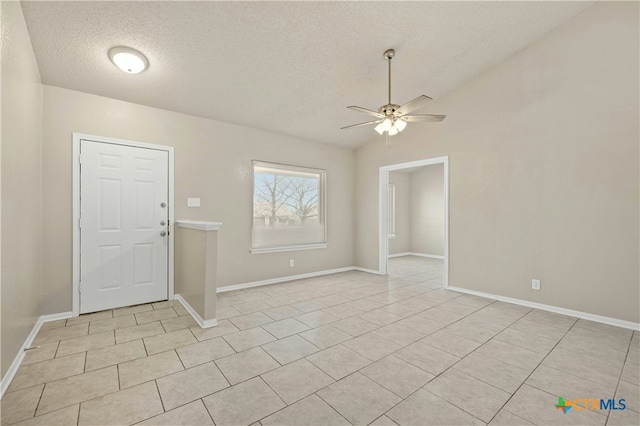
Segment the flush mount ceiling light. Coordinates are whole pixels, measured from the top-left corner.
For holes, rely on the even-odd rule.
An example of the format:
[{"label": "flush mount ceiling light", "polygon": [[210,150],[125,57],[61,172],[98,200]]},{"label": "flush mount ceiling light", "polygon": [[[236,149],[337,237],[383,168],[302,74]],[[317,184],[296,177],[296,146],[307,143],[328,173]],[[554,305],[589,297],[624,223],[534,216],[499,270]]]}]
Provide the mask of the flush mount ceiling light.
[{"label": "flush mount ceiling light", "polygon": [[386,134],[386,142],[389,146],[389,137],[397,134],[406,128],[407,122],[425,121],[436,122],[444,120],[445,115],[423,114],[406,115],[409,113],[423,106],[433,99],[423,94],[402,106],[391,103],[391,60],[395,55],[395,50],[389,49],[382,54],[388,62],[388,104],[382,106],[376,111],[356,106],[348,106],[347,108],[367,114],[376,117],[376,120],[366,122],[348,126],[341,128],[343,129],[373,124],[377,124],[375,130],[381,135]]},{"label": "flush mount ceiling light", "polygon": [[111,60],[118,68],[127,73],[136,74],[145,70],[149,64],[147,58],[137,50],[127,47],[120,46],[110,49],[109,53],[109,57]]}]

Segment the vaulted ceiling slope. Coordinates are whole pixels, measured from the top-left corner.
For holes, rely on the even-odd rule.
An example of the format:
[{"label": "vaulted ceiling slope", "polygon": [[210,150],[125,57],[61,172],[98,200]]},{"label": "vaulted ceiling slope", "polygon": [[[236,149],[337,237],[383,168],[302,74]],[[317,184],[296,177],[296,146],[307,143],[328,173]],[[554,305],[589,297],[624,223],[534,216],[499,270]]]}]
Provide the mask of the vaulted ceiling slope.
[{"label": "vaulted ceiling slope", "polygon": [[[393,101],[401,105],[421,93],[437,98],[514,53],[589,6],[590,2],[195,2],[143,2],[125,1],[103,2],[23,2],[22,6],[44,84],[66,88],[174,111],[282,133],[305,139],[356,147],[372,137],[371,128],[339,130],[341,126],[357,122],[362,116],[344,108],[353,104],[374,109],[386,102],[386,65],[382,55],[387,48],[395,48]],[[120,45],[130,46],[144,53],[150,61],[149,69],[135,76],[122,73],[108,60],[108,49]]]}]

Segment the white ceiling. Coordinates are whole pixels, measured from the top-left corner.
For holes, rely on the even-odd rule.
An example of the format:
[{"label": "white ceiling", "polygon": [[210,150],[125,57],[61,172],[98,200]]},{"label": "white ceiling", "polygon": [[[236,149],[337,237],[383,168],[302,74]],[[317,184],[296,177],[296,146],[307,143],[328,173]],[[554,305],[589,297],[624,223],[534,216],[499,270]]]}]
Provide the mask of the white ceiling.
[{"label": "white ceiling", "polygon": [[[437,98],[531,43],[545,33],[589,6],[591,2],[205,2],[23,2],[22,6],[38,63],[43,83],[184,113],[282,133],[305,139],[356,147],[375,135],[370,127],[340,130],[341,126],[367,121],[368,116],[345,109],[346,105],[357,105],[372,109],[386,103],[386,64],[381,54],[388,48],[396,48],[396,57],[393,61],[393,103],[402,104],[421,94]],[[130,46],[143,52],[149,58],[150,68],[139,75],[128,75],[118,70],[108,59],[107,50],[118,45]],[[427,123],[417,123],[413,125],[439,125]]]}]

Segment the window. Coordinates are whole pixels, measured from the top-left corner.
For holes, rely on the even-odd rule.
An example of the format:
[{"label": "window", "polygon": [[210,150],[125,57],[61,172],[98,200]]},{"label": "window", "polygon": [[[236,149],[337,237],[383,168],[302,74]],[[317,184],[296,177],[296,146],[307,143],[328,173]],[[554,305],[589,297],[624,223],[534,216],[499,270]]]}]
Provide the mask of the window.
[{"label": "window", "polygon": [[326,239],[325,186],[326,173],[324,170],[254,161],[253,166],[254,179],[253,202],[252,253],[257,253],[318,248],[327,247]]},{"label": "window", "polygon": [[395,196],[395,184],[388,184],[388,199],[389,203],[388,222],[388,238],[396,238],[395,216],[396,207]]}]

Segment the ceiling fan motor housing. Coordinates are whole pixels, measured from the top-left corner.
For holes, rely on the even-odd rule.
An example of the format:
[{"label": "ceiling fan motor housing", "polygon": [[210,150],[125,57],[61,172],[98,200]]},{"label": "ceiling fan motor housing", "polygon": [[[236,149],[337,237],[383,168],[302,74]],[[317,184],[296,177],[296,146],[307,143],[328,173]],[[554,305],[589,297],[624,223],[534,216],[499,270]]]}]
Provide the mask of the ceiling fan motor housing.
[{"label": "ceiling fan motor housing", "polygon": [[396,111],[400,108],[400,106],[396,104],[388,104],[381,106],[378,110],[379,113],[384,115],[387,116],[391,116]]}]

